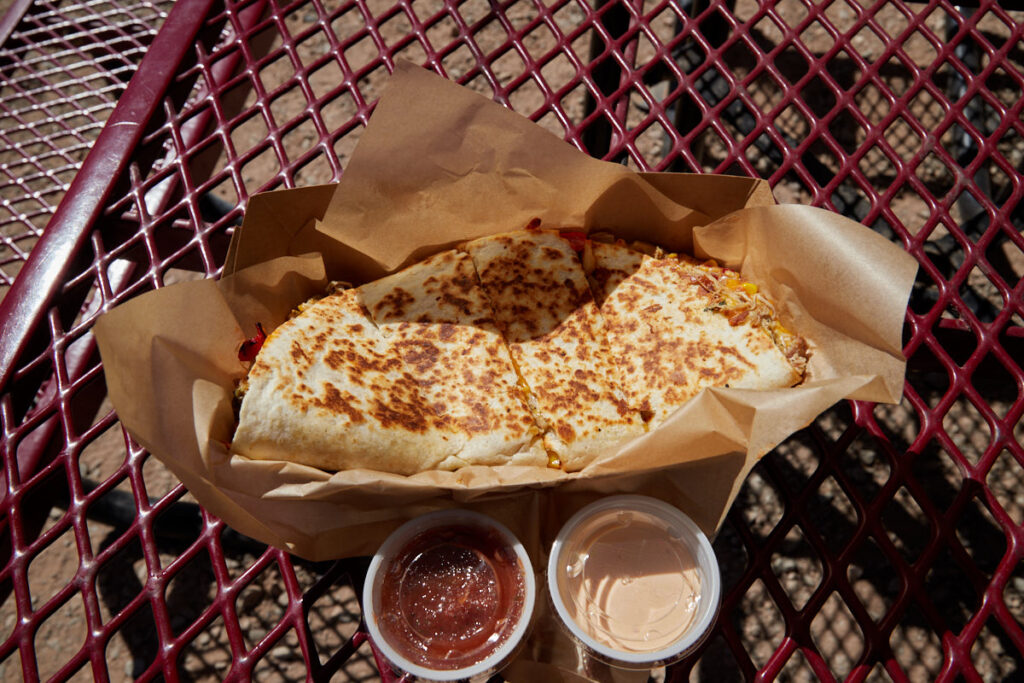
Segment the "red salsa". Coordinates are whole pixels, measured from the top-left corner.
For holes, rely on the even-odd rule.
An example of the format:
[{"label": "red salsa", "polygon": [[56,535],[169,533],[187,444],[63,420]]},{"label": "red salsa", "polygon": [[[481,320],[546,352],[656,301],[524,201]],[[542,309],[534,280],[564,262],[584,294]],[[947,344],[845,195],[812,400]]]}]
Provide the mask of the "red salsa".
[{"label": "red salsa", "polygon": [[378,624],[383,635],[397,652],[413,663],[436,670],[453,670],[471,666],[489,656],[510,636],[522,614],[526,590],[522,565],[512,548],[494,531],[468,525],[455,525],[427,531],[415,537],[400,550],[385,571],[381,586]]}]

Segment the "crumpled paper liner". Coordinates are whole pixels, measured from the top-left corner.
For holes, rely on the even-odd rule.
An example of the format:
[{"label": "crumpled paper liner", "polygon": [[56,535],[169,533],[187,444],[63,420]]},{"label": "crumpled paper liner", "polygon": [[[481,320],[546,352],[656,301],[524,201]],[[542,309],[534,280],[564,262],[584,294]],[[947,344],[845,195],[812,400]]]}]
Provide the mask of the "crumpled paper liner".
[{"label": "crumpled paper liner", "polygon": [[[506,523],[526,544],[538,568],[546,564],[546,548],[562,523],[581,506],[606,494],[630,492],[660,497],[686,511],[710,536],[717,529],[750,468],[769,450],[842,398],[898,403],[903,387],[902,323],[917,264],[914,259],[873,231],[833,213],[803,206],[776,206],[765,181],[709,175],[635,173],[620,165],[595,160],[505,108],[416,67],[399,63],[342,179],[335,185],[265,193],[250,199],[244,223],[234,234],[222,280],[183,283],[144,294],[106,313],[95,325],[110,396],[122,423],[136,439],[179,477],[199,502],[238,531],[311,560],[369,554],[405,519],[450,505],[477,509]],[[468,239],[520,228],[538,216],[545,226],[602,230],[715,259],[741,271],[775,301],[785,324],[808,338],[812,351],[807,380],[799,387],[770,391],[710,388],[686,404],[663,425],[573,474],[533,467],[470,467],[454,472],[426,472],[407,477],[365,470],[330,473],[294,463],[257,461],[230,455],[233,383],[246,373],[235,352],[259,321],[272,330],[300,302],[322,291],[328,280],[368,281]]]}]

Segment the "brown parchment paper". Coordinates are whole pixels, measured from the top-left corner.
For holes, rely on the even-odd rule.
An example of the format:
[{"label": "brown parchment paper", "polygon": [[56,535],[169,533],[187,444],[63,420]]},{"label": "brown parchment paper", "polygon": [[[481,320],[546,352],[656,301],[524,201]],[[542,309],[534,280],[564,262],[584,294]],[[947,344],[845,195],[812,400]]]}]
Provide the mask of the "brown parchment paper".
[{"label": "brown parchment paper", "polygon": [[[630,492],[656,496],[684,509],[709,535],[715,532],[750,467],[769,450],[843,397],[894,403],[901,397],[905,366],[901,350],[902,323],[916,268],[915,259],[867,228],[829,212],[802,206],[776,206],[765,181],[709,175],[635,173],[622,166],[595,160],[513,112],[417,67],[399,63],[341,181],[335,185],[274,192],[254,197],[232,241],[222,280],[183,283],[142,295],[106,313],[95,326],[111,399],[125,428],[183,481],[198,501],[238,531],[312,560],[372,553],[389,532],[411,516],[452,505],[473,508],[500,519],[525,541],[539,571],[556,530],[578,507],[606,494]],[[287,462],[252,461],[228,452],[233,426],[230,394],[246,368],[235,357],[240,341],[254,333],[257,320],[272,329],[298,303],[322,290],[329,278],[362,283],[470,238],[521,228],[537,216],[546,226],[604,230],[717,259],[756,281],[777,304],[786,325],[807,337],[813,351],[807,380],[799,387],[773,391],[710,389],[695,397],[660,427],[574,474],[532,467],[470,467],[454,472],[427,472],[408,477],[363,470],[330,473]],[[534,639],[532,657],[550,662],[551,650]]]}]

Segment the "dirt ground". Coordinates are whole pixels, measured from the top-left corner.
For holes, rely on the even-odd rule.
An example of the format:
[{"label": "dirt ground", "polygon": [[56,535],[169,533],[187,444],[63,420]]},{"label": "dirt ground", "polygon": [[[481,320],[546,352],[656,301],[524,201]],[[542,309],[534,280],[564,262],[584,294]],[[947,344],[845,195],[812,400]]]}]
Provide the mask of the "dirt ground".
[{"label": "dirt ground", "polygon": [[[803,432],[781,445],[768,468],[759,466],[744,485],[731,518],[715,543],[729,583],[747,558],[735,524],[742,523],[758,538],[765,538],[784,514],[787,492],[807,479],[820,463],[810,435]],[[32,153],[28,136],[0,152],[0,198],[5,202],[0,224],[9,240],[0,245],[0,266],[9,281],[20,268],[17,250],[28,253],[47,219],[45,206],[56,206],[60,191],[31,198],[39,185],[13,181],[19,154]],[[842,596],[832,594],[811,627],[811,637],[836,676],[845,677],[863,651],[865,639]],[[755,666],[763,666],[785,636],[785,623],[772,592],[759,580],[746,593],[733,618]],[[795,609],[804,606],[824,579],[825,568],[813,546],[795,526],[770,565]],[[270,563],[238,598],[237,607],[247,645],[255,644],[279,620],[287,604],[280,567]],[[896,660],[913,682],[933,679],[942,667],[942,643],[924,620],[911,616],[898,625],[890,641]],[[46,621],[34,642],[43,678],[57,671],[87,638],[82,606],[72,600]],[[317,600],[309,616],[322,660],[350,637],[358,622],[358,607],[353,590],[343,582]],[[880,550],[867,547],[850,563],[849,578],[870,617],[881,620],[899,590]],[[74,534],[68,530],[31,563],[29,577],[33,598],[41,604],[74,577],[79,561]],[[98,589],[105,621],[145,586],[147,564],[138,548],[128,548],[105,568]],[[181,674],[192,680],[219,680],[231,664],[225,623],[219,618],[191,643],[181,660]],[[154,657],[155,639],[144,631],[145,615],[128,623],[108,645],[106,657],[112,681],[132,680]],[[177,615],[176,629],[186,626],[217,593],[208,561],[197,561],[176,575],[166,599]],[[1008,680],[1024,674],[1019,653],[1009,652],[999,628],[985,625],[971,654],[984,681]],[[903,489],[888,507],[889,536],[911,560],[931,524],[911,493]],[[990,439],[985,419],[963,396],[947,414],[943,425],[954,443],[968,458],[978,458]],[[108,479],[125,459],[125,440],[116,424],[88,447],[81,457],[81,476],[97,483]],[[986,483],[1018,523],[1024,522],[1024,471],[1008,451],[991,468]],[[890,477],[892,466],[866,435],[847,449],[852,475],[866,493],[877,489]],[[957,533],[978,565],[987,566],[1004,541],[991,515],[980,505],[970,515],[973,526]],[[332,145],[337,164],[319,154],[294,175],[298,186],[328,182],[346,164],[359,137],[358,125]],[[259,680],[302,680],[306,674],[294,636],[281,641],[260,663]],[[961,467],[941,447],[920,457],[923,475],[943,497],[963,486]],[[826,479],[815,495],[839,537],[856,523],[857,512],[835,479]],[[949,604],[954,624],[964,604],[955,561],[939,562],[927,581],[937,603]],[[902,443],[910,444],[918,428],[914,409],[905,401],[901,405],[876,407],[876,418]],[[932,209],[910,189],[900,192],[890,204],[895,217],[913,233],[921,229]],[[739,677],[724,643],[714,643],[693,678],[717,682]],[[261,154],[241,169],[241,179],[249,193],[263,187],[282,171],[280,161],[271,153]],[[270,130],[261,116],[252,116],[230,131],[231,144],[239,154],[265,143]],[[317,128],[307,119],[287,132],[281,141],[288,158],[300,158],[318,145]],[[270,102],[267,114],[279,125],[303,118],[308,102],[294,89]],[[668,132],[655,125],[637,139],[636,152],[655,166],[673,142]],[[178,480],[151,457],[144,468],[148,496],[157,500],[174,489]],[[775,126],[787,139],[799,141],[809,133],[807,120],[797,107],[787,106],[776,117]],[[347,124],[357,109],[351,96],[341,96],[320,112],[329,132]],[[257,75],[267,92],[288,81],[295,71],[287,56],[262,67]],[[860,163],[865,177],[881,189],[888,183],[886,152],[875,147]],[[376,680],[375,669],[364,646],[334,680]],[[296,58],[307,64],[332,50],[327,33],[318,30],[298,45]],[[727,153],[721,139],[709,134],[699,147],[702,170],[720,170]],[[779,202],[809,203],[814,199],[798,177],[784,177],[774,187]],[[1017,570],[1003,596],[1016,621],[1024,625],[1024,571]],[[886,135],[893,152],[907,159],[921,142],[907,126],[893,126]],[[516,110],[529,116],[543,107],[543,92],[526,84],[508,98]],[[826,439],[839,440],[850,421],[848,409],[837,407],[816,426]],[[765,111],[781,100],[782,88],[767,75],[752,86],[754,101]],[[522,58],[510,51],[495,62],[493,72],[502,86],[513,81],[525,67]],[[343,58],[355,69],[378,58],[380,46],[364,39],[346,50]],[[576,70],[569,59],[556,59],[543,68],[545,81],[555,88],[572,80]],[[470,72],[476,61],[470,49],[460,48],[443,59],[443,68],[454,78]],[[948,170],[936,160],[918,168],[920,180],[939,191],[952,185]],[[390,50],[412,27],[409,17],[400,12],[383,23],[382,35]],[[886,43],[868,29],[855,35],[852,46],[867,61],[882,53]],[[285,16],[284,29],[298,36],[319,22],[313,9],[300,9]],[[830,49],[835,39],[818,24],[800,34],[808,50],[820,54]],[[118,538],[118,527],[100,520],[89,520],[89,542],[98,549]],[[335,87],[342,72],[329,64],[310,75],[309,85],[315,95]],[[913,37],[905,46],[906,56],[923,69],[935,58],[935,46]],[[551,30],[536,30],[524,38],[524,48],[536,59],[557,42]],[[329,24],[339,38],[355,34],[365,22],[358,12],[344,12]],[[748,154],[754,167],[767,178],[779,167],[768,148],[754,144]],[[586,93],[579,87],[562,98],[561,105],[572,123],[583,119]],[[232,578],[249,570],[260,554],[243,548],[225,558]],[[914,102],[914,114],[923,125],[934,125],[944,113],[923,96]],[[966,284],[983,300],[998,299],[998,293],[982,272],[975,270]],[[785,665],[786,680],[814,680],[809,664],[798,653]],[[870,119],[885,109],[877,89],[865,88],[857,103]],[[451,21],[436,24],[426,32],[433,46],[443,46],[459,33]],[[769,45],[781,41],[784,35],[774,22],[765,19],[755,25],[757,39]],[[800,0],[780,0],[777,14],[794,26],[806,10]],[[505,32],[493,22],[476,36],[484,52],[504,41]],[[294,569],[301,586],[309,588],[327,569],[299,562]],[[17,617],[11,598],[0,605],[0,639],[7,638]],[[531,3],[519,2],[507,14],[512,26],[522,26],[537,12]],[[660,37],[672,37],[676,19],[667,11],[655,18],[650,27]],[[571,3],[555,15],[564,31],[578,25],[583,13]],[[484,0],[471,0],[459,8],[468,25],[487,14]],[[379,69],[358,84],[365,98],[377,95],[386,75]],[[854,9],[841,0],[832,4],[828,16],[838,25],[854,20]],[[53,174],[68,183],[67,158],[80,163],[88,149],[81,146],[69,151]],[[0,681],[19,680],[21,663],[12,657],[0,663]],[[1024,167],[1020,139],[1005,140],[1005,155],[1018,169]],[[1004,253],[1019,278],[1024,271],[1024,255],[1009,244]],[[629,122],[641,120],[647,104],[638,94],[629,101]],[[231,206],[238,201],[237,191],[225,180],[213,193]],[[413,42],[396,49],[403,58],[423,62],[423,48]],[[739,49],[729,57],[740,75],[754,66]],[[556,116],[546,115],[538,122],[561,137],[566,129]],[[906,72],[882,72],[891,88],[906,88]],[[181,549],[170,543],[158,555],[163,568],[174,561]],[[906,21],[897,11],[884,10],[878,23],[892,27]],[[385,16],[394,4],[389,0],[367,2],[374,17]],[[741,18],[755,15],[754,0],[738,0],[735,14]],[[834,155],[818,150],[823,173],[837,171]],[[433,14],[439,4],[428,0],[415,4],[419,18]],[[486,79],[477,76],[468,86],[487,95],[494,95]],[[1021,94],[994,85],[993,94],[1010,103]],[[1013,399],[991,399],[991,407],[1004,416]],[[982,28],[997,37],[1007,30],[994,18]],[[853,125],[847,144],[860,145],[865,130]],[[652,54],[651,45],[641,41],[636,59],[641,63]],[[573,44],[576,54],[588,54],[590,35]],[[870,681],[890,680],[879,665],[867,676]],[[66,513],[55,506],[46,527],[56,525]],[[941,34],[944,18],[936,12],[928,25]],[[270,54],[282,47],[279,35],[262,48]],[[213,174],[225,171],[226,154],[214,161]],[[667,92],[668,82],[650,83],[651,92]],[[116,489],[124,497],[134,494],[125,480]],[[804,93],[810,107],[825,106],[811,93]],[[25,207],[33,203],[44,210],[27,217]],[[248,93],[242,109],[256,104],[255,93]],[[84,669],[70,680],[91,680]],[[322,2],[329,13],[340,3]],[[12,121],[0,118],[0,133]],[[799,68],[779,60],[782,70]],[[836,69],[856,69],[845,61]],[[8,286],[0,280],[0,297]]]}]

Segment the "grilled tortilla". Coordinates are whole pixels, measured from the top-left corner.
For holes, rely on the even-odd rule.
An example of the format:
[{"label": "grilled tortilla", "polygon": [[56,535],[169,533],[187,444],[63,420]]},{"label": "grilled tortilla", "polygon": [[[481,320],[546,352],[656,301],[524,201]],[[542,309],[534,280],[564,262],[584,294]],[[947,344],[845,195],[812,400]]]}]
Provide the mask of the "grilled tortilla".
[{"label": "grilled tortilla", "polygon": [[479,239],[374,282],[308,303],[267,338],[251,366],[232,451],[253,458],[292,461],[332,470],[363,468],[402,474],[475,465],[554,465],[574,472],[663,420],[707,385],[762,389],[789,386],[802,379],[807,353],[806,343],[780,326],[772,304],[733,271],[693,260],[575,237],[573,243],[551,231],[527,230]]},{"label": "grilled tortilla", "polygon": [[601,315],[594,302],[580,262],[567,241],[551,231],[521,231],[482,238],[464,245],[472,258],[483,290],[489,298],[497,323],[529,395],[529,403],[539,427],[544,430],[544,445],[567,471],[577,471],[625,439],[643,433],[645,428],[638,412],[630,409],[620,389],[621,382],[607,344]]},{"label": "grilled tortilla", "polygon": [[363,468],[408,475],[430,469],[454,469],[467,465],[513,463],[539,465],[547,463],[534,422],[517,387],[517,376],[474,280],[472,266],[467,256],[449,251],[362,288],[335,293],[309,305],[269,335],[252,366],[232,450],[251,458],[288,460],[331,470]]},{"label": "grilled tortilla", "polygon": [[547,459],[536,424],[528,408],[506,345],[494,322],[492,310],[477,281],[474,265],[467,254],[452,250],[438,254],[400,272],[360,287],[360,296],[376,327],[386,337],[417,385],[421,403],[449,425],[460,451],[442,462],[441,469],[454,469],[468,464],[489,465],[508,464],[547,465]]},{"label": "grilled tortilla", "polygon": [[654,428],[703,388],[711,386],[762,389],[792,386],[801,380],[807,353],[803,341],[780,326],[769,302],[757,294],[757,288],[727,269],[702,265],[691,259],[647,255],[622,245],[590,241],[593,268],[588,277],[605,320],[607,342],[623,377],[623,391],[630,407],[641,412]]}]

